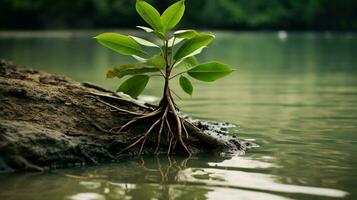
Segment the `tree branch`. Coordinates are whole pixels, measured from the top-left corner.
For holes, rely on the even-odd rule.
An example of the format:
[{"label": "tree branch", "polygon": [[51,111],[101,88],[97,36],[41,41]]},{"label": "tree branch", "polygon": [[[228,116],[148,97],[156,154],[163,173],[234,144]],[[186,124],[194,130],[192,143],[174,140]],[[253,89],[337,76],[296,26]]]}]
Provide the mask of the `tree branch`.
[{"label": "tree branch", "polygon": [[169,80],[170,80],[180,75],[188,72],[188,70],[186,70],[184,71],[179,73],[174,75],[175,76],[170,77]]}]

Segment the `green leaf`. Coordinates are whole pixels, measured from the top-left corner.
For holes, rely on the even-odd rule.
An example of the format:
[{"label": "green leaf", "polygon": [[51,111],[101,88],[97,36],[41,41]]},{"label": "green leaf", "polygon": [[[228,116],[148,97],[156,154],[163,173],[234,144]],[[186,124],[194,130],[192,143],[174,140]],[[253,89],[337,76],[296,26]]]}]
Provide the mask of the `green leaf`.
[{"label": "green leaf", "polygon": [[164,30],[163,29],[163,27],[161,23],[161,17],[158,11],[152,6],[148,3],[142,0],[137,0],[136,3],[136,9],[139,14],[144,20],[146,22],[155,30],[160,31]]},{"label": "green leaf", "polygon": [[215,62],[211,62],[203,64],[198,65],[189,70],[188,71],[187,73],[192,77],[196,79],[201,81],[212,82],[223,77],[228,75],[234,71],[227,65],[217,62],[213,61]]},{"label": "green leaf", "polygon": [[155,55],[147,59],[145,58],[143,58],[139,56],[133,55],[132,57],[138,61],[142,64],[145,65],[154,66],[160,69],[163,69],[165,67],[165,63],[164,59],[161,54],[156,54],[158,55]]},{"label": "green leaf", "polygon": [[160,48],[159,46],[149,41],[142,38],[137,37],[129,35],[129,37],[130,37],[136,41],[138,43],[144,46],[153,47]]},{"label": "green leaf", "polygon": [[177,64],[181,63],[182,61],[189,57],[190,57],[200,54],[203,50],[204,49],[208,47],[205,46],[203,47],[202,47],[189,54],[185,56],[179,60],[178,59]]},{"label": "green leaf", "polygon": [[179,60],[183,58],[201,48],[206,46],[210,43],[211,43],[214,38],[214,36],[210,34],[199,34],[199,35],[191,39],[188,39],[177,51],[174,57],[175,60]]},{"label": "green leaf", "polygon": [[157,31],[154,30],[150,28],[143,26],[136,26],[136,27],[141,29],[149,33],[153,33],[159,38],[165,40],[166,38],[164,33]]},{"label": "green leaf", "polygon": [[144,63],[148,60],[144,58],[136,55],[132,55],[132,57],[136,60],[141,63]]},{"label": "green leaf", "polygon": [[142,26],[136,26],[136,27],[141,29],[149,33],[154,32],[154,30],[148,27]]},{"label": "green leaf", "polygon": [[118,92],[122,92],[129,95],[133,98],[135,98],[140,95],[145,88],[149,80],[149,76],[147,75],[138,75],[131,77],[121,84],[117,91]]},{"label": "green leaf", "polygon": [[182,76],[180,76],[179,82],[181,87],[187,94],[192,95],[193,91],[193,87],[190,81],[186,77]]},{"label": "green leaf", "polygon": [[192,57],[188,57],[183,60],[183,61],[176,65],[176,67],[181,68],[189,69],[199,64],[198,63],[198,62],[196,57],[194,56],[190,56]]},{"label": "green leaf", "polygon": [[155,31],[155,35],[159,38],[163,40],[166,40],[166,38],[165,34],[159,31]]},{"label": "green leaf", "polygon": [[158,55],[155,55],[152,57],[146,60],[145,63],[147,65],[154,66],[160,69],[163,69],[165,66],[165,61],[161,54],[156,54]]},{"label": "green leaf", "polygon": [[110,79],[115,77],[120,73],[123,71],[128,70],[126,69],[134,68],[141,65],[142,64],[125,64],[117,66],[110,70],[108,70],[106,77],[106,78],[110,78]]},{"label": "green leaf", "polygon": [[159,70],[158,68],[154,67],[143,67],[139,68],[136,68],[128,69],[124,71],[119,75],[116,77],[120,78],[127,75],[132,75],[148,73],[158,72]]},{"label": "green leaf", "polygon": [[148,73],[157,72],[159,71],[159,69],[155,67],[138,67],[139,65],[140,64],[136,65],[133,64],[132,66],[127,65],[123,65],[116,67],[112,69],[107,72],[107,78],[112,78],[116,77],[120,79],[121,78],[128,75],[132,75]]},{"label": "green leaf", "polygon": [[[203,47],[202,47],[189,54],[177,61],[175,65],[173,66],[175,67],[179,66],[183,61],[184,63],[184,60],[188,58],[193,57],[196,55],[200,54],[203,50],[204,49],[208,47],[205,46]],[[198,64],[197,62],[196,66]],[[191,67],[193,67],[192,65]]]},{"label": "green leaf", "polygon": [[198,35],[198,34],[199,33],[194,30],[181,30],[174,32],[174,36],[177,38],[183,38],[190,39]]},{"label": "green leaf", "polygon": [[169,7],[165,10],[161,17],[161,21],[165,32],[166,31],[169,30],[173,28],[178,24],[182,17],[184,13],[185,9],[184,1],[182,0],[180,0]]},{"label": "green leaf", "polygon": [[[184,40],[184,38],[175,38],[173,37],[169,39],[168,42],[168,46],[171,47],[172,47],[173,43],[175,45],[174,46],[178,44]],[[172,42],[176,42],[174,43]]]},{"label": "green leaf", "polygon": [[104,33],[94,37],[94,38],[98,40],[99,43],[121,54],[126,55],[136,55],[141,53],[142,51],[140,45],[133,39],[127,36],[115,33]]}]

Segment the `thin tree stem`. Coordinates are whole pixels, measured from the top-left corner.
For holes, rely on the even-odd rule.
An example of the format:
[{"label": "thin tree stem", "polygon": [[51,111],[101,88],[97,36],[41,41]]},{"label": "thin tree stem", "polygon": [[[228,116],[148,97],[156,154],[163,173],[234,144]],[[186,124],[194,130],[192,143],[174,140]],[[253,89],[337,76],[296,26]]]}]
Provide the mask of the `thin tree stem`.
[{"label": "thin tree stem", "polygon": [[173,54],[174,50],[173,52],[175,43],[176,40],[176,37],[174,37],[173,42],[171,48],[171,53],[170,60],[170,64],[174,63],[173,62]]}]

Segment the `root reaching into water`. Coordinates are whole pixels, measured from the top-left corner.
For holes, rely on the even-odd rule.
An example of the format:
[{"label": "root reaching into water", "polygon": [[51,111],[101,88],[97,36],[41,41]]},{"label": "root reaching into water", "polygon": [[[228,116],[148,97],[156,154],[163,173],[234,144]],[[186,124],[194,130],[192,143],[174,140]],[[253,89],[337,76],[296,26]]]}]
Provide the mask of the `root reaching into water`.
[{"label": "root reaching into water", "polygon": [[[109,130],[96,126],[95,127],[103,132],[112,134],[119,135],[125,132],[132,132],[132,130],[137,131],[137,124],[142,130],[143,125],[147,124],[146,127],[141,135],[137,135],[131,139],[133,142],[117,154],[118,156],[131,149],[137,145],[139,149],[139,155],[143,154],[145,145],[148,141],[152,142],[154,139],[156,142],[153,149],[155,154],[163,153],[163,148],[168,148],[164,152],[168,154],[172,154],[183,151],[189,155],[191,155],[192,149],[187,144],[192,142],[191,136],[202,141],[204,144],[215,147],[221,146],[222,147],[235,148],[231,144],[213,137],[202,132],[201,130],[178,114],[178,110],[171,95],[171,89],[165,89],[164,97],[160,102],[159,106],[140,112],[127,111],[122,109],[120,111],[130,115],[134,115],[134,118],[130,118],[129,121],[118,127],[114,127]],[[118,111],[115,106],[98,98],[94,98],[99,102],[113,109],[113,111]],[[178,149],[177,147],[182,147]]]},{"label": "root reaching into water", "polygon": [[[152,123],[144,134],[143,134],[137,139],[119,153],[120,154],[126,151],[139,144],[141,144],[140,147],[139,154],[142,154],[144,149],[145,144],[149,136],[152,134],[156,140],[155,154],[158,154],[163,143],[163,138],[167,139],[166,145],[168,145],[167,154],[172,154],[174,150],[173,142],[178,140],[182,147],[187,154],[191,155],[191,152],[184,141],[185,137],[187,138],[188,134],[187,130],[185,126],[185,121],[183,118],[179,117],[177,112],[176,107],[167,105],[165,106],[160,106],[152,112],[140,117],[131,120],[119,129],[119,132],[123,131],[136,123],[142,120],[148,121]],[[182,135],[182,130],[184,130],[186,136]]]},{"label": "root reaching into water", "polygon": [[[146,143],[148,139],[148,137],[153,135],[156,141],[155,154],[159,154],[160,149],[163,145],[167,145],[167,154],[173,154],[178,143],[187,154],[191,156],[191,152],[185,141],[189,138],[189,133],[186,127],[188,124],[192,130],[193,125],[186,121],[186,120],[179,116],[177,107],[176,106],[171,95],[171,91],[169,87],[168,86],[168,81],[166,85],[165,84],[164,96],[159,105],[151,111],[147,113],[136,112],[117,107],[107,102],[100,99],[101,96],[98,96],[94,94],[90,96],[102,104],[107,106],[113,110],[111,111],[116,111],[127,114],[136,116],[132,119],[131,119],[123,125],[119,127],[114,127],[109,130],[100,129],[107,133],[114,133],[119,134],[123,132],[138,123],[148,122],[150,124],[145,132],[141,135],[137,136],[131,144],[119,152],[118,155],[119,155],[137,145],[141,145],[140,146],[139,154],[142,154]],[[200,130],[196,127],[193,127],[198,130]],[[163,140],[164,137],[167,140]]]},{"label": "root reaching into water", "polygon": [[[161,153],[163,148],[168,148],[164,152],[168,154],[173,154],[182,151],[190,155],[193,149],[191,136],[206,145],[214,147],[227,147],[231,149],[237,148],[228,142],[220,140],[202,132],[201,130],[191,123],[183,118],[178,113],[178,109],[173,100],[170,89],[168,85],[168,80],[166,80],[165,85],[163,98],[162,99],[157,107],[151,107],[154,109],[145,109],[146,111],[139,112],[131,111],[120,108],[100,99],[100,97],[92,97],[97,101],[107,106],[113,110],[111,111],[116,111],[134,116],[121,126],[111,128],[110,130],[100,129],[107,133],[115,134],[119,135],[124,132],[133,132],[133,130],[138,131],[137,124],[142,130],[143,124],[147,127],[143,132],[139,135],[132,138],[133,142],[117,154],[118,156],[131,149],[134,147],[138,146],[139,150],[139,155],[144,153],[145,144],[149,141],[156,141],[153,150],[155,154]],[[191,147],[186,144],[189,143]]]}]

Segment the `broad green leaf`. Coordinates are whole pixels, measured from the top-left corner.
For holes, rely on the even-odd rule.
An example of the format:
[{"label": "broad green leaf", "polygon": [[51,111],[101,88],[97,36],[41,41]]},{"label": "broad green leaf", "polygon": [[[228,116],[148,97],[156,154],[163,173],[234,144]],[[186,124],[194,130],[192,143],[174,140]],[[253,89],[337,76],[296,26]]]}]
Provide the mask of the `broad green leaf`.
[{"label": "broad green leaf", "polygon": [[145,88],[149,80],[149,76],[147,75],[137,75],[128,79],[120,85],[120,86],[117,91],[118,92],[122,92],[129,95],[134,98],[135,98],[140,95]]},{"label": "broad green leaf", "polygon": [[153,33],[158,37],[161,39],[164,39],[162,40],[166,39],[165,34],[161,32],[157,31],[154,31],[153,29],[143,26],[136,26],[136,27],[141,29],[149,33]]},{"label": "broad green leaf", "polygon": [[199,64],[198,63],[198,62],[196,57],[194,56],[190,56],[192,57],[188,57],[186,58],[181,62],[177,65],[176,66],[176,67],[181,68],[189,69]]},{"label": "broad green leaf", "polygon": [[174,46],[178,44],[184,40],[184,38],[177,38],[173,37],[169,39],[168,42],[168,46],[171,47],[173,46],[174,43]]},{"label": "broad green leaf", "polygon": [[187,94],[192,95],[193,91],[193,87],[190,81],[184,76],[180,76],[179,82],[181,87]]},{"label": "broad green leaf", "polygon": [[116,77],[120,79],[121,78],[127,75],[132,75],[148,73],[157,72],[160,70],[156,67],[140,67],[138,66],[142,64],[136,64],[138,65],[133,65],[133,66],[128,68],[127,65],[123,65],[116,67],[112,69],[107,72],[107,78],[112,78]]},{"label": "broad green leaf", "polygon": [[154,32],[154,30],[148,27],[142,26],[136,26],[136,27],[141,29],[149,33]]},{"label": "broad green leaf", "polygon": [[113,78],[117,76],[117,74],[121,73],[121,72],[131,68],[134,68],[139,66],[143,64],[124,64],[122,65],[117,66],[110,70],[108,70],[106,77],[107,78]]},{"label": "broad green leaf", "polygon": [[177,61],[174,67],[178,66],[179,65],[187,58],[200,54],[203,50],[204,49],[208,47],[205,46],[203,47],[202,47],[193,52],[189,54]]},{"label": "broad green leaf", "polygon": [[130,37],[136,41],[138,43],[144,46],[153,47],[160,48],[159,46],[153,43],[142,38],[137,37],[129,35],[129,37]]},{"label": "broad green leaf", "polygon": [[155,31],[155,35],[159,38],[163,40],[166,40],[166,38],[165,34],[159,31]]},{"label": "broad green leaf", "polygon": [[142,64],[152,66],[154,66],[160,69],[164,68],[165,64],[164,58],[160,55],[162,54],[159,54],[155,55],[147,59],[145,58],[143,58],[139,56],[135,56],[131,56]]},{"label": "broad green leaf", "polygon": [[136,55],[141,53],[142,51],[140,45],[133,39],[127,36],[115,33],[104,33],[94,37],[94,38],[98,40],[99,43],[121,54],[126,55]]},{"label": "broad green leaf", "polygon": [[134,68],[128,69],[117,75],[118,78],[121,78],[127,75],[134,75],[148,73],[158,72],[159,70],[158,68],[154,67],[141,67],[139,68]]},{"label": "broad green leaf", "polygon": [[145,64],[150,66],[154,66],[160,69],[163,69],[165,66],[165,61],[161,54],[157,54],[159,55],[154,55],[154,56],[150,58],[145,61]]},{"label": "broad green leaf", "polygon": [[218,79],[228,75],[234,71],[227,65],[217,62],[213,61],[215,62],[211,62],[203,64],[198,65],[189,70],[188,71],[187,73],[192,77],[196,79],[201,81],[212,82]]},{"label": "broad green leaf", "polygon": [[165,32],[173,28],[178,24],[182,17],[184,13],[185,9],[184,0],[180,0],[169,7],[165,10],[161,17],[162,24]]},{"label": "broad green leaf", "polygon": [[177,38],[183,38],[190,39],[198,35],[198,34],[199,33],[194,30],[181,30],[174,32],[174,36]]},{"label": "broad green leaf", "polygon": [[189,55],[199,49],[206,46],[210,43],[211,43],[214,38],[214,36],[210,34],[199,34],[199,35],[191,39],[188,39],[177,51],[174,57],[175,60],[179,60]]},{"label": "broad green leaf", "polygon": [[147,59],[145,58],[143,58],[139,56],[133,55],[132,57],[138,61],[143,65],[154,66],[160,69],[163,69],[165,67],[165,63],[164,58],[160,55],[162,54],[159,54],[155,55]]},{"label": "broad green leaf", "polygon": [[117,75],[118,78],[121,78],[127,75],[133,75],[149,73],[158,72],[159,70],[158,68],[154,67],[142,67],[138,68],[134,68],[128,69],[124,71]]},{"label": "broad green leaf", "polygon": [[204,49],[208,47],[205,46],[203,47],[202,47],[187,55],[182,58],[178,61],[176,62],[179,63],[180,63],[185,59],[189,57],[190,57],[200,54],[203,50]]},{"label": "broad green leaf", "polygon": [[136,55],[132,55],[133,58],[141,63],[144,63],[148,60],[146,59]]},{"label": "broad green leaf", "polygon": [[161,17],[158,11],[152,6],[148,3],[142,0],[137,0],[136,3],[136,9],[139,14],[144,20],[146,22],[155,30],[160,31],[162,31],[163,27],[161,21]]}]

